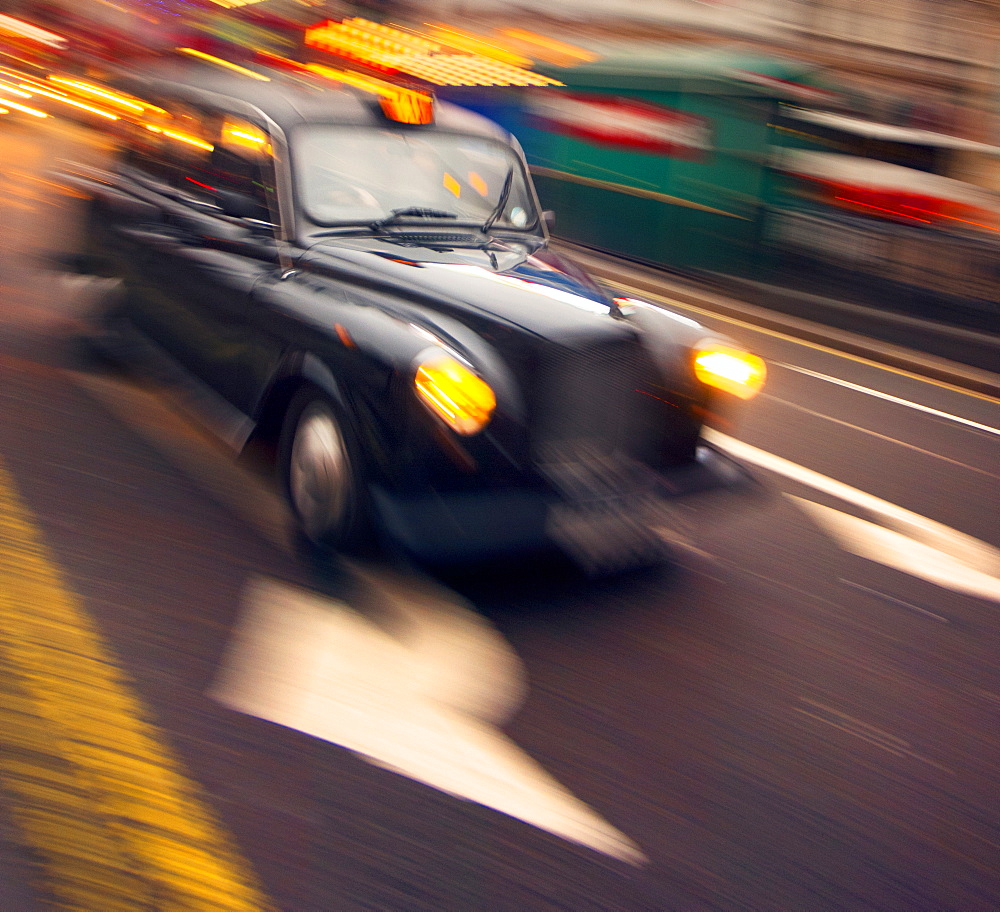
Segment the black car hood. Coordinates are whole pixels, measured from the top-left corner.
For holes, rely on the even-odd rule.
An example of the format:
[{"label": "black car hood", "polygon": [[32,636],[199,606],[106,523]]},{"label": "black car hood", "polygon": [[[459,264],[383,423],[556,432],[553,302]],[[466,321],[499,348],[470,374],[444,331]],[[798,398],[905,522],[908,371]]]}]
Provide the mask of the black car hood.
[{"label": "black car hood", "polygon": [[377,290],[396,291],[414,303],[458,317],[463,309],[541,336],[567,338],[581,332],[588,335],[602,325],[617,323],[613,299],[576,265],[545,247],[533,250],[519,243],[497,243],[489,251],[457,247],[450,249],[407,246],[374,238],[339,238],[313,245],[306,258],[312,269],[346,270],[364,277],[364,286]]}]

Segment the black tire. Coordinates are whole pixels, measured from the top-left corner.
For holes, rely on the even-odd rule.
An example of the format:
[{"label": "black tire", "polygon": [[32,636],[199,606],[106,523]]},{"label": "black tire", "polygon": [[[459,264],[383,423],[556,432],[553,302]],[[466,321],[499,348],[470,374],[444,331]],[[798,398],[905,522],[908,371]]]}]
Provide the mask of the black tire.
[{"label": "black tire", "polygon": [[370,504],[365,474],[354,433],[341,408],[329,397],[313,387],[305,387],[294,395],[284,416],[279,442],[278,467],[283,492],[294,516],[303,541],[317,549],[353,553],[363,550],[370,544],[372,528]]}]

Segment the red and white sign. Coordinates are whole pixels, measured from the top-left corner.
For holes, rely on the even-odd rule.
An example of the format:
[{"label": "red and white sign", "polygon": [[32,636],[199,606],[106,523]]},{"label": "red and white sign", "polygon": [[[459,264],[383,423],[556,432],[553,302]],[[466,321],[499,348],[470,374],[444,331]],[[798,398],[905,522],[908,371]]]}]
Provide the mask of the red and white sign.
[{"label": "red and white sign", "polygon": [[797,81],[741,69],[732,69],[729,74],[737,80],[766,87],[774,91],[779,96],[790,97],[802,102],[815,104],[836,99],[836,93],[825,89],[808,85]]},{"label": "red and white sign", "polygon": [[542,128],[600,145],[630,149],[692,160],[700,160],[711,147],[710,120],[675,109],[623,97],[547,92],[540,92],[531,100],[529,113]]}]

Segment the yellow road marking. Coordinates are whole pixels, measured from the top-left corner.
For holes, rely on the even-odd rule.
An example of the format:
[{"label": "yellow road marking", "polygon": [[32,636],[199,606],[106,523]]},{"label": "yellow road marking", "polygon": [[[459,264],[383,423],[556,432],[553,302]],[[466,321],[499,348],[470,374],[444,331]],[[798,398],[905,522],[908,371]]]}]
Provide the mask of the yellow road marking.
[{"label": "yellow road marking", "polygon": [[614,279],[614,288],[627,292],[641,300],[653,300],[677,310],[689,311],[747,329],[758,333],[776,338],[892,373],[995,404],[1000,402],[997,397],[960,387],[944,381],[922,375],[906,369],[892,366],[819,343],[812,342],[781,331],[769,329],[744,320],[674,299],[666,295],[629,285]]},{"label": "yellow road marking", "polygon": [[0,463],[0,774],[14,805],[13,816],[45,866],[45,887],[55,898],[57,908],[103,912],[132,912],[137,909],[247,912],[271,908],[253,874],[191,780],[167,748],[91,620],[65,586],[6,469]]}]

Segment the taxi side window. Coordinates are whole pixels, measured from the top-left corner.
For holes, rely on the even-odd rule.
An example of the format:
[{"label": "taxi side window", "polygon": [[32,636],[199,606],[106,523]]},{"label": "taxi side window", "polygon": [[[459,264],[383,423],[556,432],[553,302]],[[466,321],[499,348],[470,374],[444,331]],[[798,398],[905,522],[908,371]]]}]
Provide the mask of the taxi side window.
[{"label": "taxi side window", "polygon": [[274,213],[275,175],[270,139],[263,130],[240,118],[222,115],[216,125],[214,147],[208,158],[206,182],[215,189],[217,200],[233,200],[237,194],[245,210],[251,213],[247,217],[266,222],[277,221]]},{"label": "taxi side window", "polygon": [[210,127],[203,112],[193,107],[175,103],[161,102],[162,107],[134,127],[125,163],[158,182],[187,190],[186,177],[203,170],[213,146],[210,140]]},{"label": "taxi side window", "polygon": [[183,104],[163,101],[158,115],[135,127],[125,162],[157,183],[170,186],[183,197],[202,204],[218,206],[226,213],[269,223],[275,220],[272,216],[275,178],[269,138],[265,132],[244,120],[220,112]]}]

